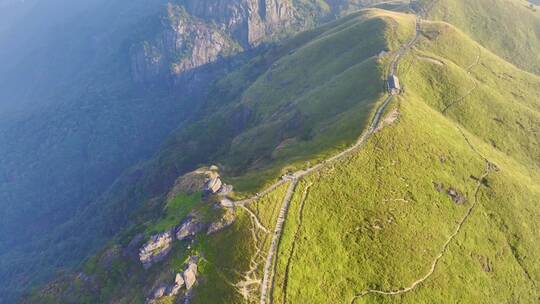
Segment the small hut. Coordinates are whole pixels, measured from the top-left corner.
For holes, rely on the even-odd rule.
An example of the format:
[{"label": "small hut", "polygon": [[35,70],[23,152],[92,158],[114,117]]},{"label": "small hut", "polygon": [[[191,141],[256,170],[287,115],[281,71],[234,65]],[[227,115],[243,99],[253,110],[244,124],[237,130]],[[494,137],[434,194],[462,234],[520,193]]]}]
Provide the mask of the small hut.
[{"label": "small hut", "polygon": [[401,90],[399,80],[396,75],[391,74],[388,78],[387,82],[388,84],[388,89],[390,93],[390,94],[395,95],[399,94]]}]

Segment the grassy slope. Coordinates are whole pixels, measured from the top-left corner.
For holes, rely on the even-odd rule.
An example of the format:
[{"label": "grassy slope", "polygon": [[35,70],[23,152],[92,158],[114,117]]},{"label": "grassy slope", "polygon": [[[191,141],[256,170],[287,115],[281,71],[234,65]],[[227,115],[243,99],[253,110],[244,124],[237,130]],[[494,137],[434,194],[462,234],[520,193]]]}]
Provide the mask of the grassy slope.
[{"label": "grassy slope", "polygon": [[516,0],[456,0],[452,1],[440,0],[422,0],[422,2],[435,2],[430,14],[429,19],[446,21],[456,26],[480,43],[506,60],[525,70],[535,73],[540,74],[540,28],[540,9],[531,9],[526,1]]},{"label": "grassy slope", "polygon": [[[217,84],[215,99],[209,101],[207,118],[195,123],[168,145],[156,162],[156,177],[162,178],[167,171],[158,168],[183,167],[185,162],[220,161],[227,168],[242,168],[238,172],[246,175],[241,179],[233,179],[237,185],[245,183],[244,189],[254,190],[262,184],[273,179],[286,164],[308,159],[315,160],[342,148],[356,138],[369,118],[375,103],[381,99],[384,89],[381,65],[386,58],[379,59],[377,55],[381,50],[395,48],[412,35],[413,20],[410,16],[388,13],[381,10],[368,10],[353,14],[316,30],[301,34],[280,46],[265,53]],[[94,275],[99,287],[97,292],[82,287],[79,279],[69,278],[55,282],[57,289],[46,289],[30,298],[31,302],[46,295],[53,301],[104,301],[133,302],[142,301],[145,294],[158,282],[172,280],[175,271],[180,270],[189,251],[183,246],[176,246],[169,260],[145,272],[134,258],[117,258],[123,261],[110,267],[99,262],[107,250],[98,254],[84,266],[85,274]],[[246,271],[257,246],[252,240],[250,218],[244,210],[238,209],[239,221],[225,232],[211,237],[201,236],[190,252],[204,252],[202,266],[205,281],[198,287],[196,300],[203,303],[238,302],[240,296],[231,284],[238,281],[242,272]],[[113,241],[108,249],[120,244],[124,247],[135,234],[141,232],[146,236],[170,227],[187,213],[187,207],[211,214],[210,204],[198,205],[200,197],[198,193],[191,195],[181,195],[169,202],[161,198],[149,199],[135,217],[140,225],[133,227]],[[264,199],[250,206],[269,230],[273,228],[285,185]],[[235,133],[234,119],[240,109],[249,109],[249,120]],[[266,253],[272,236],[257,231],[258,245]],[[260,256],[256,274],[261,275],[264,257]]]},{"label": "grassy slope", "polygon": [[[240,191],[254,191],[270,178],[278,176],[281,168],[288,164],[301,163],[308,159],[321,158],[353,142],[363,128],[375,104],[382,96],[384,82],[377,55],[384,49],[397,47],[411,32],[411,27],[396,27],[393,20],[379,10],[371,10],[351,15],[315,31],[306,33],[288,42],[277,50],[261,55],[249,65],[220,82],[216,90],[216,99],[210,102],[207,118],[178,134],[175,140],[170,142],[162,157],[167,166],[180,166],[196,157],[204,161],[212,160],[223,164],[228,170],[228,176],[246,177],[232,179]],[[392,45],[387,45],[387,41],[392,41]],[[253,76],[253,71],[261,72]],[[412,22],[412,18],[403,22]]]},{"label": "grassy slope", "polygon": [[[535,263],[540,257],[540,251],[534,237],[540,229],[535,220],[540,214],[537,202],[540,198],[538,163],[538,99],[540,80],[535,76],[519,71],[478,46],[453,29],[441,24],[429,24],[425,30],[440,32],[436,40],[423,39],[414,55],[409,57],[399,66],[407,93],[398,105],[402,114],[399,122],[373,137],[363,151],[317,176],[309,176],[305,183],[313,183],[304,204],[302,226],[298,227],[300,212],[300,187],[292,204],[280,251],[274,303],[283,303],[285,272],[288,262],[287,303],[301,303],[309,299],[311,303],[349,302],[355,293],[368,289],[396,290],[408,286],[428,272],[442,246],[474,199],[475,179],[484,171],[484,161],[472,147],[496,164],[501,170],[488,175],[486,183],[479,191],[477,207],[442,259],[433,276],[417,289],[403,296],[365,296],[356,303],[384,302],[437,303],[473,302],[478,303],[509,302],[529,303],[538,299],[537,285],[540,280],[540,269]],[[436,192],[433,182],[454,187],[468,197],[466,205],[455,205],[445,193]],[[463,95],[471,85],[471,77],[478,78],[479,88],[443,116],[440,111],[447,102]],[[466,69],[475,59],[479,49],[482,54],[481,64],[468,75]],[[443,67],[428,60],[419,60],[416,55],[429,56],[445,63]],[[502,126],[493,127],[491,115],[501,116]],[[524,129],[512,127],[516,120],[528,122]],[[292,242],[296,235],[297,241],[291,256]],[[468,145],[460,129],[472,145]],[[489,140],[496,139],[496,148]],[[511,93],[520,92],[523,98]]]},{"label": "grassy slope", "polygon": [[[523,72],[504,62],[451,27],[440,23],[428,23],[417,49],[401,63],[400,72],[406,92],[395,105],[402,112],[399,121],[376,134],[360,152],[302,180],[295,191],[278,256],[274,302],[283,303],[285,284],[288,303],[348,303],[355,293],[369,288],[396,289],[407,286],[427,272],[441,247],[475,199],[476,180],[486,168],[481,153],[501,169],[489,175],[478,193],[478,204],[430,278],[412,292],[400,297],[367,296],[357,302],[487,302],[534,302],[539,296],[535,289],[540,279],[540,270],[536,264],[540,254],[534,240],[540,228],[534,221],[540,214],[535,202],[540,200],[538,145],[538,121],[540,82],[536,76]],[[209,124],[205,129],[194,127],[191,131],[205,132],[206,142],[196,142],[189,134],[179,135],[169,148],[167,157],[186,157],[171,147],[189,142],[194,147],[222,146],[222,150],[208,152],[229,166],[245,166],[246,177],[232,180],[245,185],[243,189],[254,189],[278,174],[285,163],[304,167],[303,159],[319,159],[351,142],[360,131],[381,91],[357,90],[365,86],[381,85],[382,70],[369,54],[387,43],[394,48],[409,37],[413,28],[412,18],[380,11],[368,11],[349,16],[323,28],[297,36],[280,50],[267,53],[221,82],[217,90],[229,102],[219,115],[212,115],[199,125]],[[195,301],[202,303],[237,303],[243,300],[233,286],[247,269],[256,250],[250,229],[252,225],[248,213],[239,209],[237,222],[229,229],[213,237],[201,236],[192,251],[205,253],[201,266],[203,279],[197,288]],[[180,246],[174,249],[171,259],[144,273],[136,261],[130,259],[107,270],[91,259],[84,271],[97,274],[102,283],[100,301],[138,302],[157,279],[171,281],[175,271],[180,269],[189,250]],[[257,212],[265,226],[271,229],[284,192],[283,187],[249,208]],[[243,131],[237,134],[227,129],[232,112],[246,108],[255,113]],[[437,192],[434,183],[455,188],[469,199],[464,205],[454,204],[445,192]],[[375,43],[355,35],[365,27],[373,26]],[[168,225],[166,208],[161,221],[149,221],[146,225]],[[76,288],[75,298],[97,301]],[[259,246],[267,248],[269,239],[259,232]],[[456,103],[475,83],[479,85],[467,98]],[[178,158],[165,160],[162,165],[186,161]],[[256,81],[245,84],[255,70]],[[375,81],[361,76],[373,72]],[[300,126],[290,127],[291,121],[300,121]],[[326,110],[332,118],[320,116]]]}]

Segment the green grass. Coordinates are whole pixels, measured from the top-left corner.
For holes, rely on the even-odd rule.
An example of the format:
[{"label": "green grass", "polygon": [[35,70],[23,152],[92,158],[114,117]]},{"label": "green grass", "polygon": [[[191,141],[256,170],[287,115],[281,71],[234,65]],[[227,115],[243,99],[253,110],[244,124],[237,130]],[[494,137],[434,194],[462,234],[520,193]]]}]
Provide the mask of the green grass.
[{"label": "green grass", "polygon": [[[540,271],[537,264],[540,254],[535,239],[540,227],[535,219],[540,215],[536,202],[540,199],[538,160],[538,102],[540,80],[535,76],[518,70],[479,46],[451,27],[436,23],[426,25],[424,31],[439,34],[435,39],[422,38],[415,51],[400,63],[400,76],[407,92],[398,105],[401,115],[398,123],[387,128],[373,137],[362,151],[328,169],[308,177],[299,185],[292,203],[278,255],[274,303],[283,303],[286,272],[287,267],[287,303],[348,303],[356,293],[369,289],[394,290],[407,287],[427,273],[442,246],[474,199],[475,180],[484,170],[484,162],[478,151],[501,169],[489,175],[478,196],[479,201],[470,218],[449,247],[432,276],[416,289],[402,296],[366,296],[355,303],[450,303],[463,302],[486,303],[532,303],[540,297],[536,286],[540,279]],[[465,205],[455,205],[446,193],[436,191],[434,183],[450,186],[467,195],[468,201]],[[479,82],[478,89],[443,115],[442,111],[450,102],[468,92],[473,83],[473,77]],[[308,183],[313,183],[304,204],[303,218],[300,222],[300,197]],[[419,55],[439,59],[444,65],[418,59]],[[480,64],[466,71],[480,51]],[[468,145],[459,128],[463,131],[475,150]]]},{"label": "green grass", "polygon": [[[540,138],[535,133],[540,127],[540,77],[522,71],[503,61],[492,53],[475,43],[453,27],[439,23],[428,23],[423,25],[425,33],[438,33],[437,35],[420,41],[419,48],[423,53],[441,59],[445,64],[439,65],[409,57],[402,65],[404,81],[413,85],[416,93],[431,106],[440,111],[450,106],[446,113],[452,119],[497,149],[525,165],[540,168]],[[461,97],[475,87],[475,81],[477,86],[468,97],[460,101]],[[407,65],[414,65],[414,68],[407,68]]]},{"label": "green grass", "polygon": [[540,74],[540,28],[540,10],[533,11],[528,6],[526,1],[516,0],[477,0],[473,1],[465,0],[446,1],[432,0],[425,0],[421,2],[434,2],[434,7],[429,15],[429,19],[446,21],[456,26],[483,45],[506,60],[529,72]]},{"label": "green grass", "polygon": [[172,201],[167,202],[164,208],[164,215],[156,222],[148,227],[146,231],[148,235],[162,232],[167,230],[173,227],[178,225],[184,217],[188,215],[196,206],[201,204],[202,193],[197,192],[192,194],[187,194],[181,193],[171,200]]},{"label": "green grass", "polygon": [[[273,302],[281,303],[349,303],[355,294],[368,289],[395,290],[409,286],[427,273],[442,247],[473,203],[477,204],[462,229],[452,241],[431,276],[414,290],[398,297],[366,295],[355,303],[532,303],[539,299],[540,251],[537,245],[540,192],[540,78],[504,61],[493,48],[484,48],[451,25],[440,22],[424,22],[420,40],[399,64],[399,74],[405,93],[395,98],[385,113],[397,108],[401,115],[395,123],[374,134],[362,149],[301,179],[294,193],[277,256]],[[223,108],[189,127],[174,140],[160,156],[160,166],[205,159],[203,154],[225,168],[225,180],[235,185],[239,197],[255,192],[276,181],[280,174],[309,166],[345,148],[356,140],[384,96],[384,79],[388,57],[375,57],[382,48],[395,49],[412,36],[414,28],[413,16],[376,10],[366,10],[296,37],[275,48],[262,53],[250,63],[221,80],[214,89],[227,101],[222,104],[210,99],[208,107],[219,105]],[[195,291],[194,303],[243,303],[243,299],[234,286],[248,269],[258,246],[265,255],[273,234],[256,229],[254,241],[250,216],[244,209],[236,208],[237,220],[231,227],[213,236],[199,235],[191,249],[177,243],[167,260],[145,273],[136,261],[114,263],[112,269],[103,269],[99,255],[88,261],[85,270],[96,274],[103,285],[98,296],[85,301],[141,302],[149,286],[161,281],[171,281],[189,255],[199,254],[201,279]],[[200,192],[190,195],[181,194],[166,204],[158,218],[145,224],[147,234],[161,232],[175,225],[194,208],[210,221],[219,215],[210,202],[201,202]],[[263,225],[272,233],[288,183],[246,207],[255,213]],[[477,180],[485,170],[485,156],[500,169],[487,175],[476,197]],[[468,199],[463,205],[454,203],[446,192],[451,186]],[[259,263],[255,273],[261,278],[265,256],[254,259]],[[244,122],[237,113],[248,113]]]},{"label": "green grass", "polygon": [[[177,133],[160,155],[158,168],[169,167],[183,168],[186,163],[221,163],[224,168],[224,176],[238,184],[237,190],[252,193],[280,175],[287,166],[303,166],[307,161],[320,159],[351,144],[357,138],[368,122],[377,103],[382,100],[385,89],[383,63],[389,59],[376,56],[383,50],[393,50],[413,35],[414,19],[412,15],[391,12],[375,9],[357,12],[313,31],[306,32],[260,54],[249,63],[216,84],[208,101],[207,114],[203,119]],[[156,177],[162,170],[156,170]]]}]

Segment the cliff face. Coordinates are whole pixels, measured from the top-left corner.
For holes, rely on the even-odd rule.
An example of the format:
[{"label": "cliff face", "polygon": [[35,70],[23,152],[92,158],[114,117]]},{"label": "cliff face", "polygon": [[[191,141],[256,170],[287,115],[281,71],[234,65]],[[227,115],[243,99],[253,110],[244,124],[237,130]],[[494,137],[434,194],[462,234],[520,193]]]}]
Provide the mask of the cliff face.
[{"label": "cliff face", "polygon": [[184,4],[190,13],[200,18],[213,21],[223,30],[231,33],[235,40],[239,41],[243,47],[247,47],[256,45],[262,42],[267,35],[272,35],[290,26],[294,16],[294,11],[293,6],[290,0],[194,0],[187,0]]},{"label": "cliff face", "polygon": [[174,3],[169,3],[158,34],[154,38],[135,45],[132,49],[132,73],[135,81],[141,83],[166,80],[172,80],[177,83],[181,80],[180,76],[189,71],[239,52],[297,31],[313,27],[322,20],[328,20],[343,13],[381,2],[383,0],[306,0],[302,1],[288,0],[181,0]]},{"label": "cliff face", "polygon": [[223,31],[211,24],[189,15],[182,6],[168,4],[166,16],[161,23],[161,30],[152,41],[144,41],[132,47],[132,76],[136,82],[147,82],[170,79],[174,80],[185,72],[217,60],[221,57],[229,55],[240,50],[239,46]]},{"label": "cliff face", "polygon": [[166,15],[162,20],[159,32],[153,39],[143,41],[131,47],[131,61],[132,77],[136,82],[145,83],[156,81],[170,80],[177,82],[181,75],[196,68],[258,45],[284,32],[291,27],[296,15],[291,0],[186,0],[178,4],[168,4]]}]

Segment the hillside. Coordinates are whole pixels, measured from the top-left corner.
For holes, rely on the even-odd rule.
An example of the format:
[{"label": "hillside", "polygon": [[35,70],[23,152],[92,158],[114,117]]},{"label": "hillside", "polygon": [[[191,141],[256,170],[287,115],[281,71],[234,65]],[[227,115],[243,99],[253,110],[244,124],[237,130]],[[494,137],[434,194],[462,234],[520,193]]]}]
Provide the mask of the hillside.
[{"label": "hillside", "polygon": [[[132,207],[137,210],[147,195],[127,191],[123,181],[132,181],[134,171],[157,153],[171,132],[182,129],[187,123],[208,118],[203,111],[205,101],[209,99],[219,102],[217,94],[209,97],[215,81],[267,50],[271,45],[302,30],[309,29],[335,18],[349,1],[240,0],[231,1],[213,0],[134,1],[2,0],[0,6],[0,159],[0,247],[0,301],[12,302],[13,297],[33,285],[50,277],[59,270],[73,268],[126,225]],[[186,161],[162,180],[157,182],[157,192],[165,190],[178,175],[197,165]],[[381,1],[354,1],[348,8],[359,7]],[[124,201],[124,190],[134,197]]]},{"label": "hillside", "polygon": [[[301,181],[292,202],[280,248],[275,281],[274,303],[301,303],[308,299],[317,303],[375,303],[463,302],[486,303],[500,302],[531,303],[539,298],[537,287],[540,273],[536,261],[540,252],[533,238],[540,228],[535,221],[540,211],[536,203],[540,194],[538,184],[538,151],[538,98],[540,78],[518,70],[475,43],[447,23],[422,23],[423,38],[399,66],[406,93],[393,105],[400,113],[398,122],[377,133],[365,148],[347,160]],[[510,96],[524,86],[530,95],[524,98]],[[523,120],[531,124],[523,128],[519,127]],[[517,150],[531,158],[517,156]],[[505,105],[497,104],[502,99]]]},{"label": "hillside", "polygon": [[540,53],[536,50],[540,49],[540,9],[521,0],[484,0],[476,1],[459,0],[455,1],[422,1],[432,6],[429,15],[429,19],[445,21],[454,25],[487,48],[507,61],[529,72],[540,74]]},{"label": "hillside", "polygon": [[[357,13],[313,31],[304,33],[261,55],[217,84],[216,103],[219,98],[219,111],[214,110],[218,105],[210,100],[205,111],[208,117],[179,132],[166,146],[157,159],[145,165],[138,174],[142,179],[131,181],[129,193],[145,193],[148,198],[140,211],[130,218],[133,225],[116,240],[125,247],[134,235],[142,231],[147,239],[151,234],[165,231],[179,222],[190,211],[186,208],[164,227],[159,217],[166,218],[172,201],[160,192],[151,197],[152,191],[159,191],[172,170],[185,170],[198,163],[220,163],[226,183],[230,178],[237,189],[253,192],[264,184],[277,178],[281,172],[305,165],[305,160],[317,161],[354,142],[368,122],[375,105],[379,104],[384,96],[384,65],[390,56],[378,57],[382,50],[395,50],[413,34],[414,20],[409,16],[376,10]],[[116,262],[109,262],[105,268],[98,262],[99,256],[85,264],[86,275],[96,278],[95,285],[100,286],[99,293],[92,292],[79,294],[70,292],[59,296],[66,301],[131,301],[143,299],[152,288],[171,277],[171,267],[151,267],[151,274],[144,271],[137,259],[118,256]],[[233,232],[208,238],[202,235],[191,248],[197,252],[203,252],[208,263],[225,263],[217,269],[210,268],[206,278],[209,282],[205,288],[218,286],[222,289],[206,294],[216,302],[218,295],[231,299],[238,298],[238,294],[212,271],[230,271],[231,279],[240,268],[233,270],[227,263],[237,261],[243,266],[251,254],[249,225],[236,226],[250,221],[248,215],[240,211]],[[179,245],[165,262],[177,271],[182,268],[182,261],[189,253],[184,245]],[[233,244],[248,247],[241,257],[233,257],[237,252],[231,249],[229,261],[218,255],[212,256],[213,252],[224,252]],[[215,200],[210,197],[191,205],[211,218],[218,216],[208,210]],[[117,205],[109,205],[110,223],[117,223],[125,218],[113,218]],[[184,194],[178,194],[177,205],[185,202]],[[87,230],[98,228],[91,221],[87,221]],[[118,245],[113,245],[103,253],[107,255]],[[53,293],[51,302],[58,301],[57,294]],[[64,285],[66,278],[61,278],[57,284]],[[279,198],[267,198],[279,204]],[[243,113],[246,117],[237,118],[238,112]],[[226,178],[236,172],[239,177]],[[267,219],[272,222],[274,214]],[[264,173],[254,179],[255,174]],[[246,195],[239,191],[237,196]]]},{"label": "hillside", "polygon": [[[536,241],[540,215],[540,87],[538,47],[538,15],[521,1],[470,1],[418,1],[408,7],[400,3],[380,4],[384,9],[364,9],[254,52],[253,56],[208,87],[204,102],[184,126],[172,134],[155,157],[125,173],[98,203],[90,204],[69,224],[71,228],[86,218],[85,225],[72,234],[93,233],[103,240],[115,231],[121,231],[101,250],[82,264],[76,272],[65,273],[23,299],[22,303],[457,303],[532,303],[540,300],[540,248]],[[388,94],[386,78],[394,72],[400,78],[401,90],[393,95]],[[349,6],[334,0],[329,8]],[[488,29],[496,28],[497,38]]]}]

